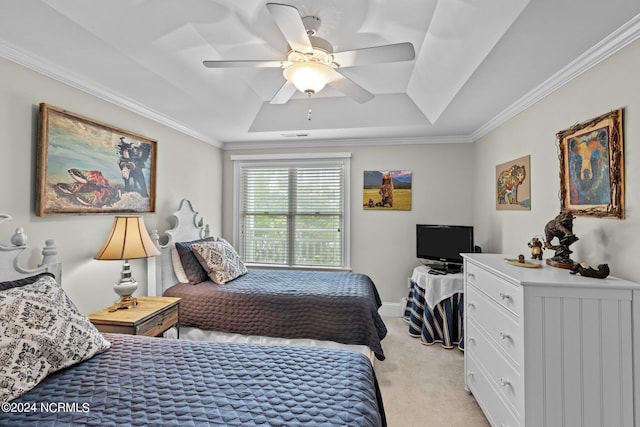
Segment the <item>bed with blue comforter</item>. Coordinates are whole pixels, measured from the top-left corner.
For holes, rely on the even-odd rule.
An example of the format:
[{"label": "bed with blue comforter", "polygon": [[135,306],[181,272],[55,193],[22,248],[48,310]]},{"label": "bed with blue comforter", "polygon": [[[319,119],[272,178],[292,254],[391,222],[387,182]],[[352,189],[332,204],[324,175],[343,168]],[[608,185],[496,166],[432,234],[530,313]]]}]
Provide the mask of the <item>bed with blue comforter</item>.
[{"label": "bed with blue comforter", "polygon": [[168,241],[161,245],[159,232],[152,233],[162,255],[148,260],[148,288],[151,295],[181,297],[180,312],[181,336],[196,340],[209,339],[215,341],[218,335],[230,335],[241,340],[247,336],[264,342],[270,339],[304,342],[314,341],[312,345],[346,346],[350,348],[366,346],[366,353],[373,353],[380,360],[385,360],[381,340],[386,336],[387,330],[378,310],[382,302],[373,281],[366,274],[320,270],[303,270],[247,268],[234,248],[225,239],[210,237],[208,228],[187,199],[183,199],[174,215],[175,226],[163,233]]},{"label": "bed with blue comforter", "polygon": [[[61,269],[54,240],[49,240],[43,250],[43,262],[35,269],[22,268],[17,257],[29,247],[0,245],[0,425],[25,427],[88,426],[260,426],[384,426],[386,422],[380,393],[370,360],[359,352],[341,349],[203,342],[100,333],[87,317],[80,312],[61,286]],[[0,219],[10,217],[0,213]]]},{"label": "bed with blue comforter", "polygon": [[258,346],[243,344],[217,344],[113,334],[103,334],[112,347],[84,362],[52,374],[30,391],[5,405],[4,412],[0,412],[0,425],[25,427],[30,426],[195,426],[206,425],[239,426],[265,425],[274,426],[316,425],[331,426],[385,426],[383,406],[370,361],[360,353],[339,349],[324,349],[304,347]]},{"label": "bed with blue comforter", "polygon": [[388,331],[377,309],[381,306],[381,299],[373,282],[367,275],[345,272],[249,269],[247,273],[220,286],[208,280],[197,284],[180,283],[168,288],[163,295],[182,298],[180,318],[181,326],[190,326],[202,329],[241,334],[288,338],[307,338],[332,341],[344,344],[367,345],[380,361],[385,359],[381,342]]}]

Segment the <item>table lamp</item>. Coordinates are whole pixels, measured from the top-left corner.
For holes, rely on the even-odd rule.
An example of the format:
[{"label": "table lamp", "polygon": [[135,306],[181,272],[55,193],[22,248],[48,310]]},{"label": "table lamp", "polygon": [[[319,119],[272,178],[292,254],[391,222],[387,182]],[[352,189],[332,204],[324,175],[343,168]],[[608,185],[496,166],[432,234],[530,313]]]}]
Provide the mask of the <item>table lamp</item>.
[{"label": "table lamp", "polygon": [[138,302],[132,295],[137,288],[137,282],[132,276],[128,260],[132,259],[143,258],[160,255],[160,252],[148,234],[142,217],[132,217],[116,216],[110,233],[106,241],[95,257],[96,260],[124,260],[120,281],[114,285],[114,290],[121,298],[108,311],[135,307]]}]

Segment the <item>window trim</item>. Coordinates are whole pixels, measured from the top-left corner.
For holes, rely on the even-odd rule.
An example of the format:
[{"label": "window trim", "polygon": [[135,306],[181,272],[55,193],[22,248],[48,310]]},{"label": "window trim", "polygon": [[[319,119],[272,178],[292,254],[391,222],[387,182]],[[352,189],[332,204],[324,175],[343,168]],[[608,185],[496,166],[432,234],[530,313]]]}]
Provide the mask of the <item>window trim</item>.
[{"label": "window trim", "polygon": [[[256,166],[267,165],[274,165],[300,164],[296,161],[326,161],[342,159],[344,171],[344,197],[343,204],[344,208],[343,233],[343,265],[334,267],[315,267],[311,269],[351,270],[350,255],[350,221],[351,203],[350,168],[351,152],[339,152],[337,153],[303,153],[269,154],[231,155],[230,160],[234,163],[233,184],[233,243],[236,248],[240,240],[239,232],[240,192],[240,171],[243,166],[248,165]],[[303,266],[279,266],[269,265],[270,268],[305,269],[311,268]],[[251,266],[265,266],[262,264],[246,263]]]}]

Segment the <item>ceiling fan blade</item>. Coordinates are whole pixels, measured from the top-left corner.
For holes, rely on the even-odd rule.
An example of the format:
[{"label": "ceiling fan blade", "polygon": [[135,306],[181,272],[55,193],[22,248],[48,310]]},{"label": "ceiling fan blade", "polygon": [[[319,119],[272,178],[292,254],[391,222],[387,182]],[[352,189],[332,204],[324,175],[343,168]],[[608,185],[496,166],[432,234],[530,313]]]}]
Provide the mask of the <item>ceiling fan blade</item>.
[{"label": "ceiling fan blade", "polygon": [[415,51],[413,45],[407,41],[403,43],[393,44],[346,51],[333,53],[334,61],[341,67],[347,67],[365,65],[388,62],[405,61],[413,60],[415,57]]},{"label": "ceiling fan blade", "polygon": [[241,67],[264,68],[284,68],[288,63],[288,61],[266,60],[206,60],[202,62],[206,68],[237,68]]},{"label": "ceiling fan blade", "polygon": [[287,41],[289,45],[293,50],[304,53],[313,53],[313,48],[308,36],[298,9],[293,6],[276,3],[267,3],[266,5],[273,17],[277,25]]},{"label": "ceiling fan blade", "polygon": [[270,102],[270,104],[283,104],[287,102],[290,98],[297,90],[294,84],[287,80],[285,83],[273,97]]},{"label": "ceiling fan blade", "polygon": [[359,103],[364,103],[372,99],[374,95],[356,83],[346,77],[340,73],[335,72],[335,76],[333,80],[328,83],[328,84],[346,95],[350,97]]}]

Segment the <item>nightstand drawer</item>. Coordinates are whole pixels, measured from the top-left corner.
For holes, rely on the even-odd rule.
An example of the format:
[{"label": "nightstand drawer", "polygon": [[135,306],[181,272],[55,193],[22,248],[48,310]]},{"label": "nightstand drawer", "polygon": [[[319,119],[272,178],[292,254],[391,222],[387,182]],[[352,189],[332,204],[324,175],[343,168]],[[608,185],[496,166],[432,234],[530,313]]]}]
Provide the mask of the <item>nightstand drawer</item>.
[{"label": "nightstand drawer", "polygon": [[178,325],[179,315],[179,307],[176,305],[141,323],[137,326],[135,334],[140,335],[153,336],[157,336],[174,326]]},{"label": "nightstand drawer", "polygon": [[143,296],[137,297],[138,304],[134,307],[110,312],[110,308],[89,315],[88,318],[96,327],[100,332],[109,333],[115,333],[152,336],[160,336],[167,330],[179,324],[179,308],[180,298]]}]

